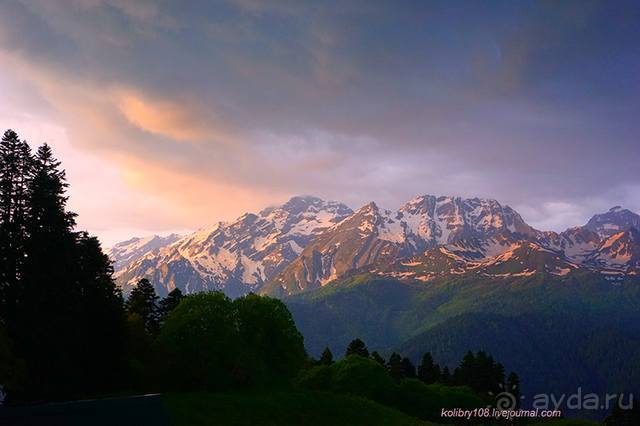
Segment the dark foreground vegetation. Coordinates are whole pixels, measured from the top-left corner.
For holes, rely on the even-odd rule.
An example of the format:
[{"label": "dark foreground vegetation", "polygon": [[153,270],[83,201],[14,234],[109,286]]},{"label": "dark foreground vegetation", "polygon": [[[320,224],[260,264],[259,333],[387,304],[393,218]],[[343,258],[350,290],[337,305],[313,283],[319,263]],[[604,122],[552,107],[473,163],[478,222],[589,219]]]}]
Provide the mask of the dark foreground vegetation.
[{"label": "dark foreground vegetation", "polygon": [[[0,145],[0,385],[5,402],[13,407],[0,409],[0,423],[31,424],[41,418],[43,424],[98,424],[123,414],[118,424],[161,424],[164,420],[181,425],[220,424],[421,424],[447,421],[439,416],[443,408],[482,408],[493,404],[493,396],[506,386],[517,394],[520,382],[516,373],[506,373],[503,366],[485,352],[467,353],[454,371],[441,367],[425,352],[417,368],[408,358],[394,352],[386,361],[378,352],[370,352],[359,338],[350,342],[341,360],[336,361],[328,348],[317,361],[307,356],[302,338],[287,307],[279,300],[252,294],[233,300],[218,292],[185,296],[177,289],[160,301],[148,280],[141,280],[126,300],[112,280],[112,268],[97,239],[75,229],[74,214],[67,211],[65,173],[46,144],[35,152],[12,131],[6,131]],[[123,396],[149,393],[163,394],[146,402]],[[91,402],[59,402],[79,399],[102,398],[109,394],[122,397]],[[129,416],[127,410],[138,410]]]}]

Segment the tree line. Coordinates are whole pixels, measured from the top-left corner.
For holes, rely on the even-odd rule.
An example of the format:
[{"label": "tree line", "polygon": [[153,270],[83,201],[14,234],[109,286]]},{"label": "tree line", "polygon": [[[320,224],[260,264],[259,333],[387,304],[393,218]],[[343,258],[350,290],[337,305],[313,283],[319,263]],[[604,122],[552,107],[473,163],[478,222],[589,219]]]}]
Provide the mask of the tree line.
[{"label": "tree line", "polygon": [[143,391],[173,389],[215,389],[241,386],[263,386],[286,381],[301,368],[305,358],[303,341],[285,305],[278,300],[251,295],[232,301],[221,293],[200,294],[184,297],[177,288],[160,301],[152,285],[145,278],[137,284],[126,301],[113,279],[113,269],[97,238],[76,230],[75,214],[67,210],[67,185],[65,172],[49,145],[44,144],[35,151],[12,130],[6,130],[0,143],[0,393],[6,393],[11,402],[76,398],[116,391]]},{"label": "tree line", "polygon": [[439,423],[449,421],[441,416],[441,411],[455,408],[469,410],[488,407],[496,403],[495,396],[502,392],[507,391],[513,394],[516,405],[519,398],[518,379],[516,373],[511,373],[505,378],[504,367],[483,351],[467,353],[450,375],[446,367],[442,368],[434,361],[430,353],[425,353],[417,369],[409,359],[393,352],[386,361],[378,352],[369,352],[364,342],[360,339],[354,339],[346,349],[344,358],[335,362],[331,351],[326,347],[318,360],[313,360],[297,377],[296,384],[300,389],[353,395],[366,398],[397,409],[412,416]]},{"label": "tree line", "polygon": [[[397,381],[404,379],[417,379],[426,384],[438,384],[452,386],[467,386],[482,395],[496,395],[505,390],[511,392],[518,400],[520,393],[520,381],[518,376],[514,371],[506,375],[504,366],[484,351],[473,352],[469,350],[451,374],[447,366],[441,367],[434,360],[431,352],[425,352],[417,369],[410,359],[395,352],[392,353],[387,361],[376,351],[369,353],[365,343],[361,339],[357,338],[350,342],[345,351],[345,358],[353,355],[372,360],[384,367],[392,378]],[[325,348],[316,364],[329,366],[333,363],[333,355],[329,347]]]},{"label": "tree line", "polygon": [[127,318],[130,346],[130,369],[134,388],[149,390],[198,390],[203,391],[281,386],[291,380],[303,366],[306,355],[302,338],[287,308],[280,300],[251,294],[232,300],[220,292],[198,293],[184,297],[179,289],[172,290],[165,299],[159,301],[154,288],[147,279],[142,279],[135,286],[126,303]]},{"label": "tree line", "polygon": [[6,130],[0,144],[0,327],[6,339],[2,345],[12,357],[6,361],[14,366],[4,384],[15,395],[30,399],[48,398],[53,395],[73,393],[80,389],[88,393],[114,386],[119,379],[124,352],[122,348],[124,329],[122,296],[112,279],[112,267],[97,238],[75,230],[75,214],[67,211],[66,182],[65,172],[54,156],[50,145],[44,144],[35,151],[12,130]]}]

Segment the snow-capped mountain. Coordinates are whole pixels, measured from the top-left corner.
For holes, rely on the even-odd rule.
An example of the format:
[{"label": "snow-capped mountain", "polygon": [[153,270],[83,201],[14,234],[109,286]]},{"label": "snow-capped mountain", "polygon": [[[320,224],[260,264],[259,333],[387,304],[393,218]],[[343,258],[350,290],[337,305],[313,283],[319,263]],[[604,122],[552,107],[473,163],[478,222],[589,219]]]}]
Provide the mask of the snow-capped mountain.
[{"label": "snow-capped mountain", "polygon": [[149,278],[162,296],[177,286],[187,292],[220,289],[233,296],[255,291],[275,295],[287,295],[322,286],[334,280],[359,271],[408,280],[427,282],[438,277],[471,274],[493,277],[530,275],[536,273],[564,276],[575,270],[588,270],[605,274],[637,275],[640,271],[640,216],[617,206],[605,213],[595,215],[586,225],[572,228],[560,233],[538,231],[527,224],[517,212],[495,200],[425,195],[413,199],[397,210],[386,210],[371,202],[354,212],[339,202],[327,202],[315,197],[294,197],[282,206],[267,208],[257,214],[248,213],[232,222],[219,224],[183,237],[178,236],[138,238],[118,244],[108,252],[114,261],[117,281],[126,291],[141,278]]},{"label": "snow-capped mountain", "polygon": [[571,228],[561,233],[549,232],[545,232],[539,239],[540,243],[544,246],[561,253],[567,258],[577,263],[583,263],[588,256],[600,245],[602,238],[599,234],[584,226]]},{"label": "snow-capped mountain", "polygon": [[495,200],[425,195],[413,199],[395,212],[379,208],[374,202],[370,203],[358,210],[350,217],[328,230],[307,246],[298,258],[266,286],[264,292],[272,294],[289,294],[323,285],[355,269],[365,268],[374,265],[384,269],[400,259],[408,259],[434,247],[466,241],[475,244],[473,251],[476,257],[501,254],[509,246],[501,244],[501,240],[536,239],[541,233],[526,224],[517,212],[507,206],[503,206]]},{"label": "snow-capped mountain", "polygon": [[105,251],[113,262],[114,270],[119,271],[126,269],[131,263],[150,252],[156,251],[161,248],[170,245],[182,237],[177,234],[171,234],[167,236],[161,236],[155,235],[144,237],[135,237],[123,242],[118,243]]},{"label": "snow-capped mountain", "polygon": [[640,240],[637,233],[640,228],[640,216],[629,210],[617,206],[604,213],[594,215],[584,226],[571,228],[559,234],[545,232],[541,241],[543,245],[561,253],[569,260],[584,267],[607,273],[623,273],[636,274],[639,266],[638,257],[640,246]]},{"label": "snow-capped mountain", "polygon": [[585,264],[596,269],[599,269],[606,273],[622,273],[636,275],[640,272],[640,232],[637,228],[633,227],[628,229],[614,234],[609,237],[604,239],[596,250],[586,257]]},{"label": "snow-capped mountain", "polygon": [[429,250],[415,257],[399,262],[384,269],[372,268],[371,272],[375,274],[405,280],[428,282],[434,279],[459,275],[469,275],[474,274],[483,278],[488,277],[499,278],[503,277],[528,276],[539,273],[563,276],[580,267],[576,264],[570,261],[559,252],[545,247],[538,243],[525,240],[516,240],[503,244],[502,249],[482,257],[477,257],[473,251],[468,251],[465,246],[459,243],[441,246]]},{"label": "snow-capped mountain", "polygon": [[117,282],[124,288],[125,292],[141,278],[148,278],[162,296],[177,286],[189,293],[199,291],[220,289],[233,296],[243,294],[256,289],[294,260],[312,239],[327,229],[353,213],[346,205],[335,202],[327,202],[315,197],[294,197],[282,206],[267,208],[257,214],[247,213],[231,223],[220,223],[211,228],[195,232],[159,249],[146,253],[122,269],[116,269]]},{"label": "snow-capped mountain", "polygon": [[[607,274],[637,274],[640,269],[640,240],[636,226],[640,221],[640,216],[617,206],[606,213],[594,216],[585,226],[572,228],[560,233],[538,231],[526,224],[518,213],[494,200],[422,196],[412,200],[396,212],[381,209],[371,203],[357,211],[354,215],[330,229],[311,243],[292,264],[266,285],[263,291],[270,294],[285,295],[324,285],[335,279],[357,270],[406,280],[427,281],[437,277],[467,274],[479,274],[493,277],[530,275],[539,272],[563,277],[575,270],[589,270]],[[612,234],[608,231],[615,229],[619,232]]]},{"label": "snow-capped mountain", "polygon": [[592,217],[584,227],[597,233],[602,238],[606,238],[623,231],[625,231],[631,228],[640,229],[640,216],[631,211],[618,206],[611,208],[608,212],[601,214],[597,214]]}]

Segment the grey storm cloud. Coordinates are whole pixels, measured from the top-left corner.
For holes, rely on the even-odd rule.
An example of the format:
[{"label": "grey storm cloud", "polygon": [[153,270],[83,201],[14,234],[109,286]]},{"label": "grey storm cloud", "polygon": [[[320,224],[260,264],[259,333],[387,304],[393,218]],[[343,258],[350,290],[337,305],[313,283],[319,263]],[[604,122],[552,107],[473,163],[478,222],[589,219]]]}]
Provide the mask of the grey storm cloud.
[{"label": "grey storm cloud", "polygon": [[[464,1],[336,2],[254,1],[195,2],[94,0],[50,1],[4,2],[0,7],[0,51],[38,84],[44,98],[56,108],[75,145],[88,150],[132,158],[205,181],[225,182],[280,195],[304,193],[343,200],[355,207],[371,199],[394,208],[414,195],[426,193],[492,197],[516,207],[535,226],[558,229],[579,224],[595,212],[619,204],[640,211],[639,135],[640,87],[640,5],[634,2],[576,1],[558,2]],[[97,122],[102,123],[102,131],[94,131]]]}]

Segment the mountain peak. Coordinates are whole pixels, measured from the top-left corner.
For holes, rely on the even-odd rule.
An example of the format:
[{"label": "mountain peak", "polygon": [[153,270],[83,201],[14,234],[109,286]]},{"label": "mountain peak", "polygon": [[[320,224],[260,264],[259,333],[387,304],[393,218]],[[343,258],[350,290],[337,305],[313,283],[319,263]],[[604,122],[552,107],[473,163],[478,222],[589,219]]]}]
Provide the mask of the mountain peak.
[{"label": "mountain peak", "polygon": [[318,207],[324,205],[325,201],[320,198],[314,196],[304,195],[299,196],[294,196],[290,198],[287,202],[280,206],[281,209],[295,214],[308,210],[312,206]]},{"label": "mountain peak", "polygon": [[144,237],[135,237],[125,241],[116,244],[105,252],[114,263],[114,269],[119,270],[124,268],[135,260],[148,253],[174,243],[180,240],[183,236],[173,233],[167,236],[151,235]]},{"label": "mountain peak", "polygon": [[283,211],[289,214],[296,215],[307,212],[317,212],[323,210],[331,211],[341,217],[344,217],[354,212],[349,207],[342,203],[335,201],[326,201],[318,197],[309,195],[300,195],[291,197],[286,203],[279,206],[274,206],[263,209],[259,214],[264,217],[277,210]]},{"label": "mountain peak", "polygon": [[379,207],[377,205],[373,200],[360,208],[356,213],[376,213],[379,211]]},{"label": "mountain peak", "polygon": [[615,206],[605,213],[594,215],[585,226],[588,229],[598,233],[601,237],[606,238],[622,231],[625,231],[631,228],[640,229],[640,216],[633,212],[620,206]]},{"label": "mountain peak", "polygon": [[133,262],[118,270],[118,282],[126,291],[142,277],[148,278],[160,294],[166,294],[175,284],[187,292],[215,290],[224,290],[228,295],[237,296],[256,289],[294,260],[315,237],[353,213],[346,205],[312,196],[295,196],[282,205],[266,208],[258,214],[246,213],[234,221],[188,235],[175,244],[166,246],[146,256],[140,256]]}]

